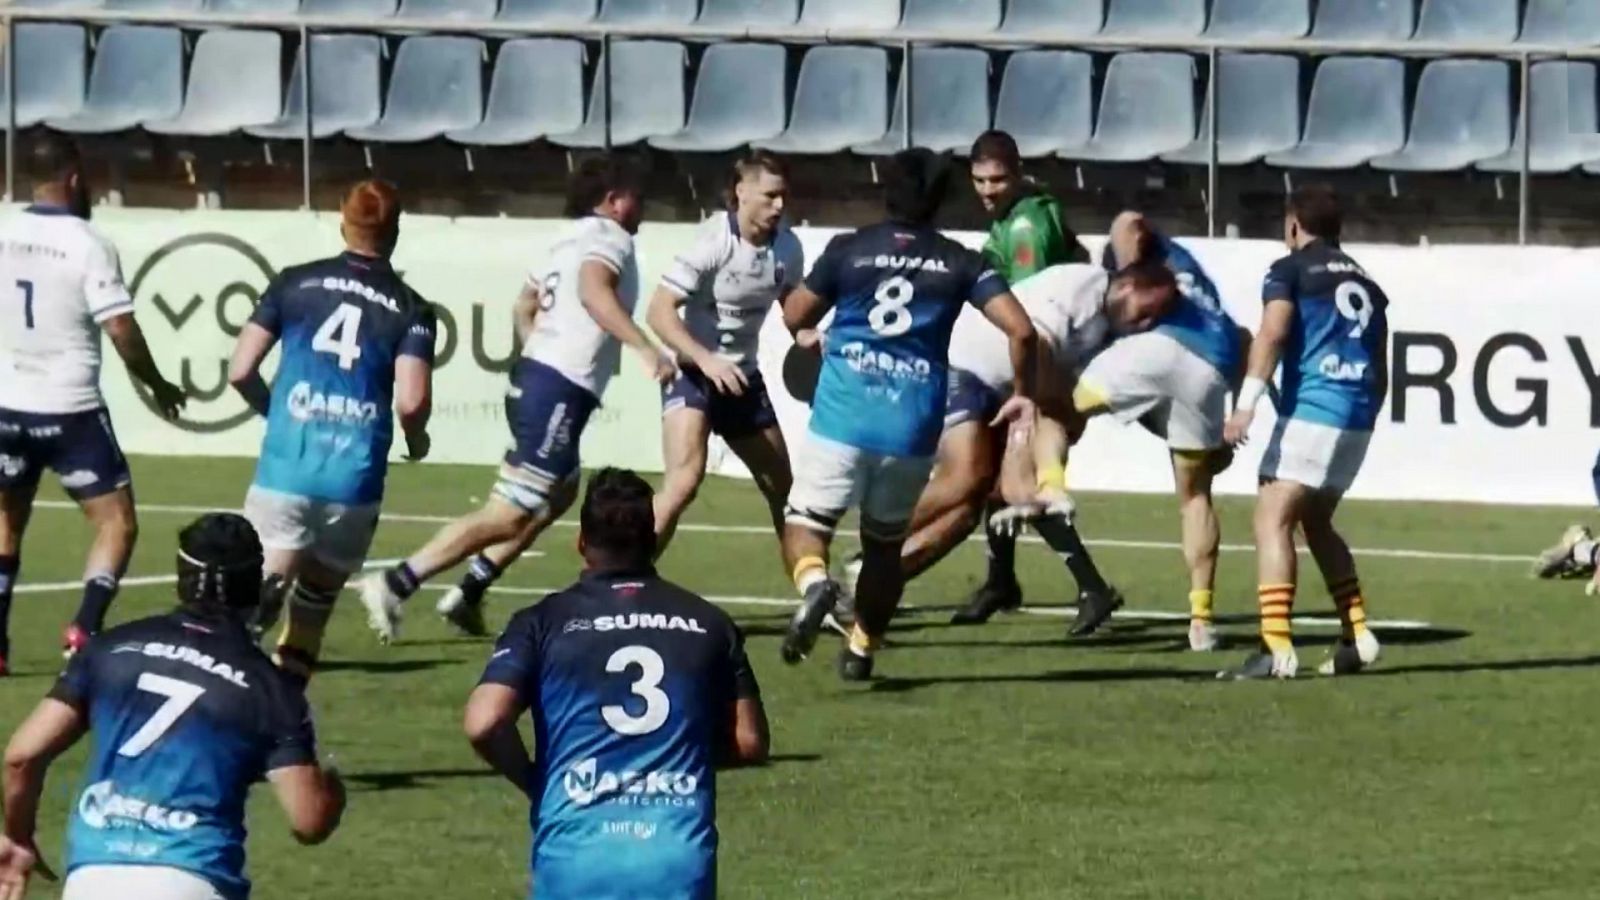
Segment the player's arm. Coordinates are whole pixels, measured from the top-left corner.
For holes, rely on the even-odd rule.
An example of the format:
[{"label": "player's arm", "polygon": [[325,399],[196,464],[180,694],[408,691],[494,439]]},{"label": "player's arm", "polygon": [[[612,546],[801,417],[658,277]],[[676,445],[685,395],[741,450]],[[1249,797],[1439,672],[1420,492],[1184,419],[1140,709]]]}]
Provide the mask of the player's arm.
[{"label": "player's arm", "polygon": [[175,419],[187,400],[182,390],[165,379],[154,360],[142,331],[134,318],[132,298],[123,282],[118,254],[109,241],[98,237],[93,243],[86,263],[83,290],[91,316],[107,335],[131,375],[149,388],[158,407],[166,418]]},{"label": "player's arm", "polygon": [[334,769],[325,769],[315,764],[280,767],[269,771],[267,777],[281,806],[289,820],[291,832],[300,844],[315,845],[326,841],[339,826],[346,804],[346,791],[342,780]]},{"label": "player's arm", "polygon": [[236,342],[229,370],[229,381],[233,388],[244,400],[251,410],[264,417],[268,415],[271,396],[269,387],[260,373],[260,367],[265,358],[277,341],[277,335],[251,320],[244,325]]},{"label": "player's arm", "polygon": [[13,734],[4,752],[4,839],[13,846],[32,854],[36,864],[38,854],[34,844],[38,808],[49,765],[87,732],[87,717],[76,705],[52,696],[40,702]]},{"label": "player's arm", "polygon": [[749,382],[740,367],[717,355],[694,338],[677,311],[709,275],[713,275],[719,262],[716,252],[718,245],[699,239],[688,252],[675,258],[673,264],[663,275],[650,300],[646,317],[647,324],[657,337],[681,359],[687,361],[704,373],[718,391],[733,395],[741,395]]},{"label": "player's arm", "polygon": [[494,770],[528,796],[532,797],[532,761],[516,722],[528,707],[516,688],[498,683],[481,683],[470,696],[464,713],[463,729],[476,754]]},{"label": "player's arm", "polygon": [[765,764],[769,758],[771,746],[770,729],[760,692],[759,684],[744,648],[743,636],[736,626],[731,626],[732,635],[728,660],[733,700],[730,710],[730,742],[722,751],[722,764],[732,766]]},{"label": "player's arm", "polygon": [[1246,373],[1236,398],[1235,409],[1226,426],[1224,437],[1231,446],[1244,442],[1254,417],[1256,407],[1266,393],[1293,323],[1295,308],[1288,294],[1269,298],[1265,304],[1260,328],[1249,346]]},{"label": "player's arm", "polygon": [[432,444],[427,431],[432,409],[432,383],[435,337],[435,318],[432,305],[417,297],[417,311],[398,347],[395,365],[395,392],[394,407],[407,443],[407,459],[419,461],[427,456]]},{"label": "player's arm", "polygon": [[809,349],[820,347],[821,340],[817,327],[838,300],[840,258],[845,254],[846,234],[834,237],[802,281],[784,297],[781,306],[783,322],[798,344]]},{"label": "player's arm", "polygon": [[590,257],[582,263],[579,270],[579,297],[586,311],[602,329],[639,354],[647,373],[659,383],[666,383],[676,376],[676,365],[638,326],[622,303],[617,292],[621,274],[608,263]]}]

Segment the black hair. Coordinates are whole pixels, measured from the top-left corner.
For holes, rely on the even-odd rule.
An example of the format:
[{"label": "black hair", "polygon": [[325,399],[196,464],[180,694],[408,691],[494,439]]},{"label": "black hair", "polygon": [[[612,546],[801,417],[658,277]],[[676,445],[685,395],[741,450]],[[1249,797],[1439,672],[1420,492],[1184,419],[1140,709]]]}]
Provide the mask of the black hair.
[{"label": "black hair", "polygon": [[34,142],[32,157],[32,168],[43,173],[45,180],[52,182],[63,182],[72,175],[81,174],[82,158],[77,145],[69,138],[63,135],[47,131]]},{"label": "black hair", "polygon": [[1310,235],[1335,244],[1340,240],[1343,220],[1342,206],[1334,187],[1324,183],[1302,185],[1293,191],[1288,200],[1288,211],[1299,223],[1301,230]]},{"label": "black hair", "polygon": [[656,547],[652,487],[634,471],[607,467],[590,478],[580,513],[580,528],[586,552],[602,556],[607,563],[631,567],[647,566],[654,559]]},{"label": "black hair", "polygon": [[990,161],[999,163],[1014,175],[1020,173],[1022,163],[1019,149],[1014,137],[1004,130],[995,129],[984,132],[973,143],[969,155],[971,163]]},{"label": "black hair", "polygon": [[644,179],[637,166],[617,155],[608,153],[583,160],[569,177],[565,213],[569,218],[580,218],[590,214],[612,193],[631,193],[642,196]]},{"label": "black hair", "polygon": [[[1135,262],[1166,262],[1166,253],[1164,245],[1158,240],[1154,231],[1141,224],[1138,236]],[[1108,272],[1115,274],[1119,271],[1115,252],[1111,241],[1108,240],[1102,250],[1101,265]]]},{"label": "black hair", "polygon": [[909,224],[924,225],[931,223],[944,203],[950,183],[950,168],[947,157],[924,148],[912,148],[895,153],[879,168],[886,210],[891,219]]},{"label": "black hair", "polygon": [[1164,260],[1144,258],[1123,267],[1114,273],[1113,279],[1117,281],[1128,281],[1136,288],[1141,290],[1158,289],[1166,289],[1176,292],[1178,288],[1175,273],[1165,264]]},{"label": "black hair", "polygon": [[263,549],[255,530],[244,517],[233,513],[211,513],[198,518],[180,532],[177,556],[178,595],[183,608],[192,612],[213,615],[227,613],[246,614],[259,605],[262,579]]}]

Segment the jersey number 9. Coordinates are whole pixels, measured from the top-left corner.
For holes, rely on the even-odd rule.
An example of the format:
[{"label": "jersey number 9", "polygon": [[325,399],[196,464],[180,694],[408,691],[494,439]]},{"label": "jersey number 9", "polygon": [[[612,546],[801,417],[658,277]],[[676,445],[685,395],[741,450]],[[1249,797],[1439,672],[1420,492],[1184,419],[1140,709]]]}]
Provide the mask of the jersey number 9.
[{"label": "jersey number 9", "polygon": [[313,351],[334,354],[337,358],[340,369],[348,371],[353,368],[355,361],[360,358],[359,327],[362,316],[362,308],[346,303],[340,305],[319,328],[313,337],[312,346]]},{"label": "jersey number 9", "polygon": [[1360,338],[1369,325],[1373,312],[1372,304],[1369,292],[1359,282],[1345,281],[1340,284],[1335,292],[1335,306],[1341,316],[1356,323],[1348,333],[1349,338]]},{"label": "jersey number 9", "polygon": [[869,325],[879,336],[894,337],[904,334],[912,328],[913,315],[907,307],[914,297],[914,287],[910,281],[902,276],[894,276],[882,282],[874,294],[874,304],[868,315]]},{"label": "jersey number 9", "polygon": [[623,673],[637,666],[640,675],[630,686],[631,693],[645,701],[642,713],[634,716],[622,703],[602,706],[600,712],[606,724],[619,734],[630,736],[644,735],[655,731],[665,724],[670,712],[670,697],[659,688],[665,674],[664,662],[656,650],[641,645],[630,645],[618,649],[608,658],[605,668],[608,673]]}]

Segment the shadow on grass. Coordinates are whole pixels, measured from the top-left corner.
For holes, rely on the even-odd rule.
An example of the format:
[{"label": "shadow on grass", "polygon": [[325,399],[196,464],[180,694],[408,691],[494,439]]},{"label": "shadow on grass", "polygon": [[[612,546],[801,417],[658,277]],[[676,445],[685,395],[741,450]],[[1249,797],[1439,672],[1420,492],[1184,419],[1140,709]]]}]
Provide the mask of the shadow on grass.
[{"label": "shadow on grass", "polygon": [[396,790],[408,790],[431,787],[436,782],[465,779],[498,778],[498,774],[486,768],[475,769],[430,769],[389,772],[349,773],[343,775],[344,780],[354,788],[361,791],[380,792]]},{"label": "shadow on grass", "polygon": [[899,693],[943,685],[1012,683],[1084,683],[1162,681],[1209,681],[1215,677],[1214,671],[1170,668],[1125,668],[1121,669],[1080,669],[1021,674],[977,675],[961,675],[914,678],[885,677],[872,682],[871,690],[875,692]]},{"label": "shadow on grass", "polygon": [[317,675],[342,672],[352,672],[376,674],[400,674],[426,671],[443,666],[459,664],[460,660],[442,659],[404,659],[400,660],[339,660],[320,662],[317,668]]},{"label": "shadow on grass", "polygon": [[1391,666],[1383,665],[1364,673],[1359,677],[1387,676],[1413,674],[1456,674],[1480,672],[1511,672],[1600,667],[1600,654],[1576,657],[1535,658],[1491,661],[1470,661]]}]

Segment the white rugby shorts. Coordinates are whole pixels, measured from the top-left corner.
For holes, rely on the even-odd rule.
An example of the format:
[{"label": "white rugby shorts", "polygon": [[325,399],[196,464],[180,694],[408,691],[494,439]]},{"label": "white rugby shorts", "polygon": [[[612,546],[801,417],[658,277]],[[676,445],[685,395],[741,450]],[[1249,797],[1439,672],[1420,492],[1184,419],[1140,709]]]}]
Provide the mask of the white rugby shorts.
[{"label": "white rugby shorts", "polygon": [[1102,401],[1113,417],[1125,424],[1144,420],[1176,451],[1204,451],[1222,447],[1229,384],[1215,367],[1169,335],[1151,331],[1120,338],[1094,357],[1080,377],[1079,386]]},{"label": "white rugby shorts", "polygon": [[351,575],[362,568],[371,545],[379,518],[379,504],[345,505],[275,491],[252,485],[248,490],[243,512],[256,530],[265,550],[306,551],[321,564],[336,571]]},{"label": "white rugby shorts", "polygon": [[786,521],[830,536],[850,508],[860,509],[862,535],[881,541],[895,541],[905,536],[917,501],[928,482],[935,461],[932,457],[899,457],[870,452],[826,439],[808,431],[793,456],[794,478],[786,509]]},{"label": "white rugby shorts", "polygon": [[62,900],[224,900],[223,895],[208,881],[190,872],[170,867],[135,865],[89,865],[75,869],[66,878]]},{"label": "white rugby shorts", "polygon": [[1260,473],[1262,480],[1282,480],[1298,483],[1315,490],[1343,494],[1351,487],[1363,463],[1372,435],[1371,431],[1349,430],[1293,418],[1279,419],[1262,459]]}]

